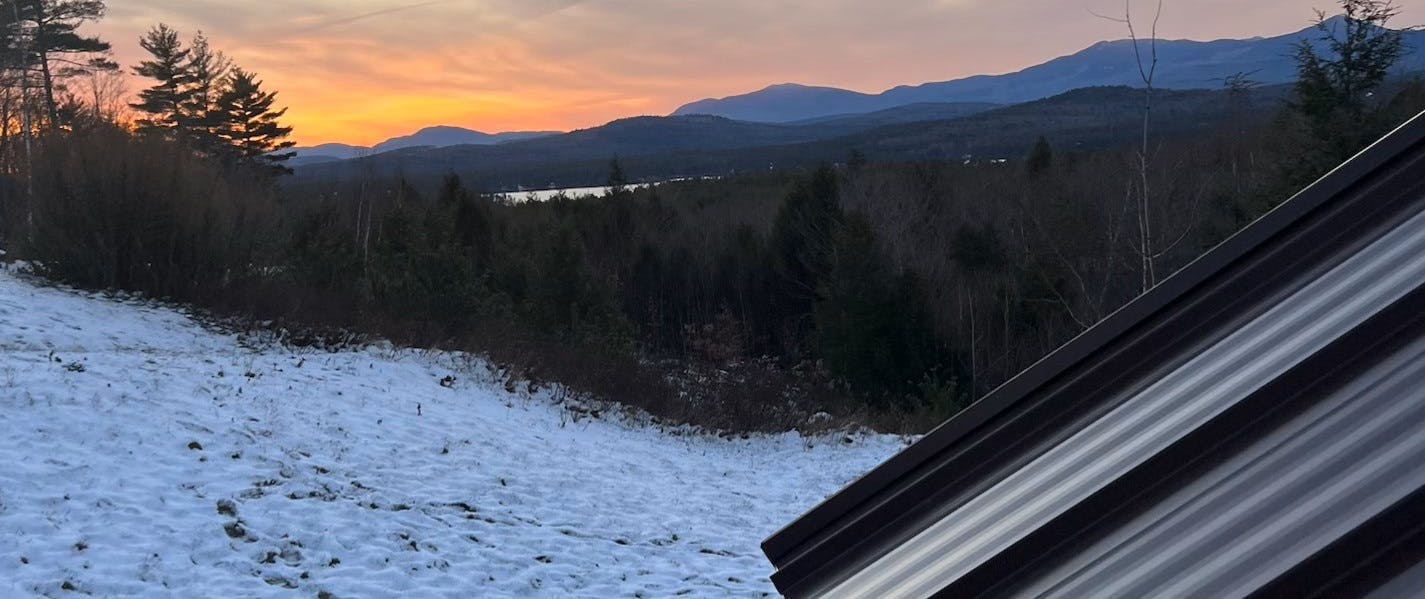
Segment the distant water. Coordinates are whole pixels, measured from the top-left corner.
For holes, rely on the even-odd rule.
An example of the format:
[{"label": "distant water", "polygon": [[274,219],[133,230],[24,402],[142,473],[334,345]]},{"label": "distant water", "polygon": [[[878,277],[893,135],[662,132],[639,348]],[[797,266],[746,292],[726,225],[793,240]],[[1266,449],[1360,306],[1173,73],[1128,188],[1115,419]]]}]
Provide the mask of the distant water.
[{"label": "distant water", "polygon": [[[494,193],[496,198],[512,202],[523,202],[530,201],[541,202],[550,200],[561,195],[570,199],[579,199],[594,196],[594,197],[606,195],[613,189],[609,186],[597,186],[593,187],[578,187]],[[624,187],[630,190],[647,188],[669,183],[693,180],[719,179],[721,177],[686,177],[648,183],[629,184]]]},{"label": "distant water", "polygon": [[[582,187],[538,190],[510,192],[495,194],[499,198],[514,202],[523,202],[528,201],[541,202],[550,200],[561,195],[571,199],[577,199],[592,196],[601,196],[610,192],[613,187],[607,186],[600,187]],[[656,184],[631,184],[624,187],[628,189],[637,189],[646,188]]]}]

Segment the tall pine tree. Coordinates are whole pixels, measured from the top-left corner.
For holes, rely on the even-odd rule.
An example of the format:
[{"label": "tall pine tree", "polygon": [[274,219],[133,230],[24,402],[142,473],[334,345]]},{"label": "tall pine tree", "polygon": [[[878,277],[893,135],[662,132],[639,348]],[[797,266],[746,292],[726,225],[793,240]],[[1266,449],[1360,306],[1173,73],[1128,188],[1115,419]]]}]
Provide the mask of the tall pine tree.
[{"label": "tall pine tree", "polygon": [[190,50],[184,47],[177,32],[165,24],[159,24],[148,31],[140,41],[141,47],[151,55],[150,60],[143,61],[133,70],[137,74],[157,81],[152,87],[139,91],[139,102],[131,104],[132,108],[146,115],[135,122],[140,132],[171,134],[177,136],[186,134],[189,125],[186,109],[193,78],[190,69]]},{"label": "tall pine tree", "polygon": [[778,333],[782,350],[790,355],[798,354],[814,327],[812,317],[816,303],[822,299],[822,285],[831,270],[835,240],[843,221],[837,172],[828,165],[822,165],[808,180],[799,182],[786,198],[775,219],[768,243],[771,259],[771,271],[776,278],[775,299],[771,308],[777,320],[789,328]]},{"label": "tall pine tree", "polygon": [[294,152],[282,152],[296,144],[286,139],[293,129],[280,124],[279,120],[286,112],[286,108],[273,110],[277,92],[265,91],[255,74],[240,68],[234,68],[217,103],[217,136],[231,147],[242,161],[271,166],[282,172],[290,171],[280,164],[294,156]]},{"label": "tall pine tree", "polygon": [[[80,34],[78,30],[83,24],[101,19],[106,11],[103,0],[11,0],[0,4],[0,12],[4,13],[4,27],[15,51],[8,58],[28,84],[41,92],[43,104],[42,110],[50,128],[61,126],[59,92],[67,78],[117,70],[118,66],[107,58],[111,45],[98,37]],[[38,76],[38,81],[32,84],[27,79]]]},{"label": "tall pine tree", "polygon": [[189,85],[183,94],[180,109],[200,147],[210,149],[222,143],[218,136],[222,121],[218,103],[234,64],[223,53],[212,48],[206,36],[200,31],[191,42],[186,65]]},{"label": "tall pine tree", "polygon": [[1333,166],[1346,159],[1384,132],[1384,125],[1376,121],[1378,106],[1371,104],[1371,95],[1387,78],[1392,67],[1406,51],[1401,32],[1388,29],[1388,21],[1399,12],[1391,0],[1341,0],[1343,18],[1329,20],[1324,13],[1318,12],[1318,42],[1329,51],[1325,54],[1318,52],[1317,46],[1306,40],[1299,42],[1296,49],[1298,78],[1293,106],[1304,119],[1319,149],[1325,167]]}]

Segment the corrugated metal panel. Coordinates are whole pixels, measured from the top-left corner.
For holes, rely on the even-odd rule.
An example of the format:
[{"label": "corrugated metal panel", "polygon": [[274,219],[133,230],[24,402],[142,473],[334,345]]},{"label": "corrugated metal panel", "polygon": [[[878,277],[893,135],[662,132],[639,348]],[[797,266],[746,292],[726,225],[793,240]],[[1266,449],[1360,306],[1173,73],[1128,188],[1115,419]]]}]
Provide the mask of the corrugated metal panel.
[{"label": "corrugated metal panel", "polygon": [[931,595],[1168,446],[1372,316],[1425,281],[1425,216],[1416,216],[1199,355],[939,521],[832,589],[826,596],[863,597],[919,597]]},{"label": "corrugated metal panel", "polygon": [[1249,594],[1425,484],[1425,385],[1425,339],[1399,351],[1304,412],[1092,546],[1012,593],[1023,597],[1239,597]]}]

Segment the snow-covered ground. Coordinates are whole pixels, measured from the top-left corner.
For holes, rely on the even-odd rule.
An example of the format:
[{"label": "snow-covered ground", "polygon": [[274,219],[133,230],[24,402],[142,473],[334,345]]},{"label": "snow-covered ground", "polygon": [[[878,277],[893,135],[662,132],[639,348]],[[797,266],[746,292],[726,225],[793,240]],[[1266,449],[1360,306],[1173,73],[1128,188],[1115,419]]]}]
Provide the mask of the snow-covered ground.
[{"label": "snow-covered ground", "polygon": [[463,355],[373,348],[334,353],[297,349],[207,330],[177,310],[32,285],[11,273],[0,272],[0,597],[57,596],[228,597],[753,596],[773,592],[758,541],[902,446],[891,436],[803,438],[793,434],[737,440],[670,434],[625,418],[581,419],[551,402],[549,392],[506,391],[484,364]]}]

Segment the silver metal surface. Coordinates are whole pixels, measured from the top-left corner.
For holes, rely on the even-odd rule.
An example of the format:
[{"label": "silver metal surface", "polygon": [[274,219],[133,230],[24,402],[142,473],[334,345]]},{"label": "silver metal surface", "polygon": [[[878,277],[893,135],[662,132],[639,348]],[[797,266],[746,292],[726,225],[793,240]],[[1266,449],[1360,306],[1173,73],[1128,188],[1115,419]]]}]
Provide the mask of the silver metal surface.
[{"label": "silver metal surface", "polygon": [[1425,385],[1425,343],[1425,339],[1392,355],[1310,409],[1275,430],[1104,539],[1015,592],[1025,597],[1237,597],[1249,594],[1421,486],[1425,486]]}]

